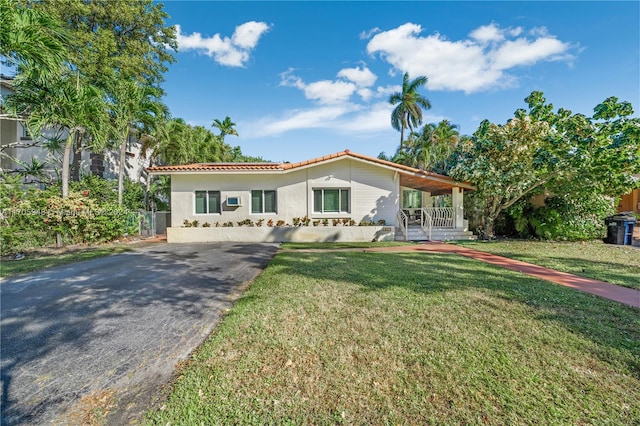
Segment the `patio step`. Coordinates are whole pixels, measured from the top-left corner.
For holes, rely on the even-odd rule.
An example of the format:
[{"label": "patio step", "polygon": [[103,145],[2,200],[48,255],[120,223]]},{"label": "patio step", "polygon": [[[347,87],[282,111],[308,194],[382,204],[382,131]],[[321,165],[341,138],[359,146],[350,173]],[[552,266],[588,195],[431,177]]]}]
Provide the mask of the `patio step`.
[{"label": "patio step", "polygon": [[[475,240],[476,236],[472,232],[459,229],[443,228],[433,228],[431,234],[431,241]],[[426,241],[430,240],[426,232],[419,226],[413,226],[409,225],[406,239],[400,228],[396,228],[396,241]]]}]

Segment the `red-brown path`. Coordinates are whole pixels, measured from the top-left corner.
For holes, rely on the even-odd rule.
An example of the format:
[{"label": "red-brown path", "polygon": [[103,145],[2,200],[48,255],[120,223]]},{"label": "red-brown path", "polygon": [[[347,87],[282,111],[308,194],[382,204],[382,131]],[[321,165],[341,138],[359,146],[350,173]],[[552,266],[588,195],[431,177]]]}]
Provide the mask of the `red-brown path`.
[{"label": "red-brown path", "polygon": [[441,242],[428,242],[420,244],[401,246],[370,248],[364,249],[364,251],[371,252],[383,251],[388,252],[405,252],[409,251],[426,252],[452,253],[475,259],[516,271],[538,278],[615,301],[640,309],[640,291],[592,279],[582,277],[562,272],[520,261],[476,250]]}]

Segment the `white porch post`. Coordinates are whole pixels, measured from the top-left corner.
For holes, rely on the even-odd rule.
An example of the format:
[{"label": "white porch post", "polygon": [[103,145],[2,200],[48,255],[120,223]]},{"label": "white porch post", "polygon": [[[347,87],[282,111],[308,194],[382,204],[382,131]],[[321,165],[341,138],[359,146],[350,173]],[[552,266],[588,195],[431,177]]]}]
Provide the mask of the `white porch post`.
[{"label": "white porch post", "polygon": [[432,207],[433,205],[433,200],[430,192],[422,192],[422,207]]},{"label": "white porch post", "polygon": [[464,221],[463,198],[463,188],[457,187],[452,187],[452,203],[454,219],[454,229],[464,229]]}]

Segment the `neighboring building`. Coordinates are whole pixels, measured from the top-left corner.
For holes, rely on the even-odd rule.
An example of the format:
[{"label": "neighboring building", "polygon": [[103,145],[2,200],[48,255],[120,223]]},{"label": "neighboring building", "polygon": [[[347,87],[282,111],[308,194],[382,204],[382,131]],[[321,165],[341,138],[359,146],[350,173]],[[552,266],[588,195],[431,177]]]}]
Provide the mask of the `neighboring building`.
[{"label": "neighboring building", "polygon": [[13,94],[12,79],[0,75],[0,172],[6,173],[10,173],[24,168],[21,163],[31,164],[33,159],[46,163],[45,172],[51,176],[55,176],[54,166],[48,163],[48,152],[37,140],[33,140],[26,127],[20,119],[7,113],[4,108],[4,101],[8,95]]},{"label": "neighboring building", "polygon": [[[152,167],[147,169],[150,174],[171,175],[171,227],[167,229],[168,242],[243,241],[370,241],[374,239],[468,239],[472,236],[463,217],[463,191],[474,187],[445,176],[346,151],[298,163],[215,163]],[[447,195],[447,207],[434,207],[434,199]],[[302,218],[309,218],[308,226],[275,226],[279,223],[292,225]],[[378,226],[345,226],[350,220],[352,224],[372,223]],[[245,221],[250,222],[249,227],[237,225]],[[340,221],[339,226],[333,226],[333,220]],[[198,227],[187,227],[196,221]]]},{"label": "neighboring building", "polygon": [[[14,92],[12,78],[0,75],[0,173],[14,173],[25,168],[21,164],[31,164],[33,159],[45,164],[44,172],[51,178],[55,178],[61,166],[62,154],[52,155],[45,146],[46,138],[56,137],[65,141],[68,135],[65,129],[57,132],[50,130],[44,132],[44,138],[34,139],[29,133],[22,120],[6,112],[3,106],[5,98]],[[106,178],[117,178],[119,158],[118,150],[106,151],[101,154],[91,153],[85,149],[82,153],[80,169],[80,174],[87,174],[91,173]],[[127,156],[126,173],[131,181],[141,181],[143,172],[149,164],[148,159],[140,157],[140,144],[131,139]]]},{"label": "neighboring building", "polygon": [[618,207],[618,212],[627,212],[631,211],[640,214],[640,189],[635,189],[630,193],[622,196]]},{"label": "neighboring building", "polygon": [[[629,193],[622,196],[619,203],[618,208],[618,212],[632,212],[640,214],[640,188],[638,188],[633,190]],[[640,179],[640,175],[634,175],[636,178]]]}]

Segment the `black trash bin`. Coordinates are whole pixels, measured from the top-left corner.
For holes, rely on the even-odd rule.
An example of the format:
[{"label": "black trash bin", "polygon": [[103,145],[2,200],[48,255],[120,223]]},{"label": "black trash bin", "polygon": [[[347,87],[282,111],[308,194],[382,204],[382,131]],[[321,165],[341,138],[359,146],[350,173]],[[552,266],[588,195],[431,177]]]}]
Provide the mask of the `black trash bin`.
[{"label": "black trash bin", "polygon": [[633,239],[633,230],[636,223],[636,218],[630,214],[623,213],[605,218],[605,223],[607,227],[607,235],[605,242],[610,244],[625,245],[632,245]]}]

